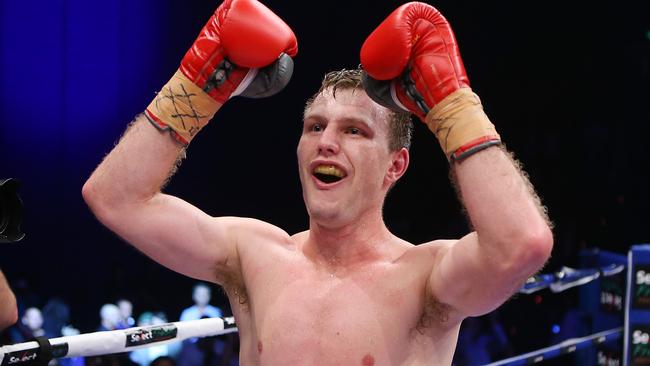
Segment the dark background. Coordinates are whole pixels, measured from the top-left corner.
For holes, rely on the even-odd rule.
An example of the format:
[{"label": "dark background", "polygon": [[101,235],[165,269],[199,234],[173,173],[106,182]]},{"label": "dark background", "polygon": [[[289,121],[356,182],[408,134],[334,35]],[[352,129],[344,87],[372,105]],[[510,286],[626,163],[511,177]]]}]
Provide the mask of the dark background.
[{"label": "dark background", "polygon": [[[171,75],[216,5],[215,1],[142,0],[89,1],[85,0],[55,0],[51,1],[2,1],[0,7],[0,178],[18,178],[22,183],[20,194],[26,207],[23,229],[28,235],[23,241],[0,247],[0,265],[24,305],[40,305],[53,296],[63,297],[72,307],[72,323],[84,332],[93,331],[99,323],[98,308],[122,295],[134,301],[136,315],[145,310],[164,310],[173,321],[189,303],[193,281],[156,265],[101,226],[86,207],[79,192],[86,178],[118,139],[128,122],[141,112]],[[650,242],[650,162],[648,145],[650,49],[650,20],[642,1],[619,1],[597,6],[592,2],[510,2],[440,1],[433,3],[453,25],[472,86],[482,99],[485,108],[509,148],[521,160],[556,225],[554,255],[544,272],[575,263],[579,249],[596,247],[625,254],[630,245]],[[264,100],[232,99],[188,149],[188,157],[166,191],[181,197],[213,215],[251,216],[276,224],[291,233],[306,229],[308,221],[302,201],[295,154],[304,102],[318,87],[323,74],[329,70],[357,67],[362,40],[402,1],[264,1],[291,26],[300,41],[292,81],[282,93]],[[385,209],[386,223],[394,233],[414,243],[440,238],[457,238],[468,231],[448,178],[448,165],[431,132],[417,122],[410,169],[388,197]],[[542,303],[520,297],[503,307],[504,318],[519,319],[517,351],[544,344],[557,317],[570,303],[545,293]],[[521,316],[523,308],[535,310],[537,317]],[[213,302],[228,307],[220,293]]]}]

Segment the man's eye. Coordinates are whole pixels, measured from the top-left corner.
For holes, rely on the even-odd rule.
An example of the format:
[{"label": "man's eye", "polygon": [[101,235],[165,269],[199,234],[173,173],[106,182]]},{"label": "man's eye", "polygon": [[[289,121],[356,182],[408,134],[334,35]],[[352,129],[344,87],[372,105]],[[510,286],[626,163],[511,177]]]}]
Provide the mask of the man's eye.
[{"label": "man's eye", "polygon": [[356,135],[357,135],[361,134],[361,130],[359,128],[351,127],[353,128],[349,128],[348,132],[351,134]]},{"label": "man's eye", "polygon": [[320,124],[315,124],[311,126],[310,130],[314,132],[321,132],[323,130],[323,126]]}]

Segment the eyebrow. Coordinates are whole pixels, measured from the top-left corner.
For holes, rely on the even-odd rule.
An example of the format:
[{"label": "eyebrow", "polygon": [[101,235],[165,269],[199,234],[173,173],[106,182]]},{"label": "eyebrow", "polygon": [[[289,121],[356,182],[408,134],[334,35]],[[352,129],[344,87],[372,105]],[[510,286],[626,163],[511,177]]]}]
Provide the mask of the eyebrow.
[{"label": "eyebrow", "polygon": [[[371,124],[367,123],[365,119],[361,118],[353,117],[354,116],[350,117],[345,117],[341,119],[341,121],[346,123],[353,124],[359,124],[370,130],[375,130],[369,125]],[[326,120],[328,119],[322,115],[318,113],[311,113],[303,116],[303,124],[307,119]]]}]

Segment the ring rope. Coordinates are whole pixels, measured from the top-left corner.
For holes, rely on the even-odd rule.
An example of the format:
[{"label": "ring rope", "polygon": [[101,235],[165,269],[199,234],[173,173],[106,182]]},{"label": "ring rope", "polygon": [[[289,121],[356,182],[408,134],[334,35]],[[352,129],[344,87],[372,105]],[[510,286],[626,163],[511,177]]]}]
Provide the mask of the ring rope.
[{"label": "ring rope", "polygon": [[49,339],[50,349],[51,354],[42,354],[42,348],[37,341],[32,341],[10,345],[0,347],[0,365],[19,365],[34,364],[48,358],[56,358],[90,356],[127,352],[141,348],[149,347],[153,344],[160,345],[183,340],[188,338],[213,336],[236,332],[238,331],[233,317],[217,317],[196,320],[168,323],[160,325],[137,327],[119,330],[97,332]]},{"label": "ring rope", "polygon": [[511,366],[522,365],[526,365],[539,362],[566,354],[574,352],[579,349],[589,347],[598,344],[619,339],[622,335],[623,327],[618,327],[613,329],[607,330],[583,337],[568,339],[555,345],[510,358],[486,365],[484,366],[496,366],[507,365]]},{"label": "ring rope", "polygon": [[622,264],[611,264],[600,268],[582,269],[576,269],[568,267],[564,267],[559,271],[547,274],[540,274],[529,278],[519,291],[520,293],[529,294],[548,288],[555,293],[561,292],[574,287],[583,285],[602,277],[606,277],[613,276],[620,273],[627,267]]}]

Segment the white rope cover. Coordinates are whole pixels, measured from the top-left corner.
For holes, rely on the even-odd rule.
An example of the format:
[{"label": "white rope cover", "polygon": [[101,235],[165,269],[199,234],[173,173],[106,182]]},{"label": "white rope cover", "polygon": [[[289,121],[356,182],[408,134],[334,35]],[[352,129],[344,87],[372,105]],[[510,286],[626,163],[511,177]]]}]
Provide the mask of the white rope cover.
[{"label": "white rope cover", "polygon": [[[189,321],[175,322],[152,326],[130,328],[121,330],[98,332],[48,339],[51,346],[51,354],[44,357],[55,358],[102,355],[115,353],[128,352],[136,349],[149,347],[153,344],[160,345],[196,337],[205,337],[237,332],[236,324],[233,317],[216,317]],[[43,348],[35,341],[20,343],[0,347],[0,365],[23,365],[38,362],[39,358],[43,358]]]}]

